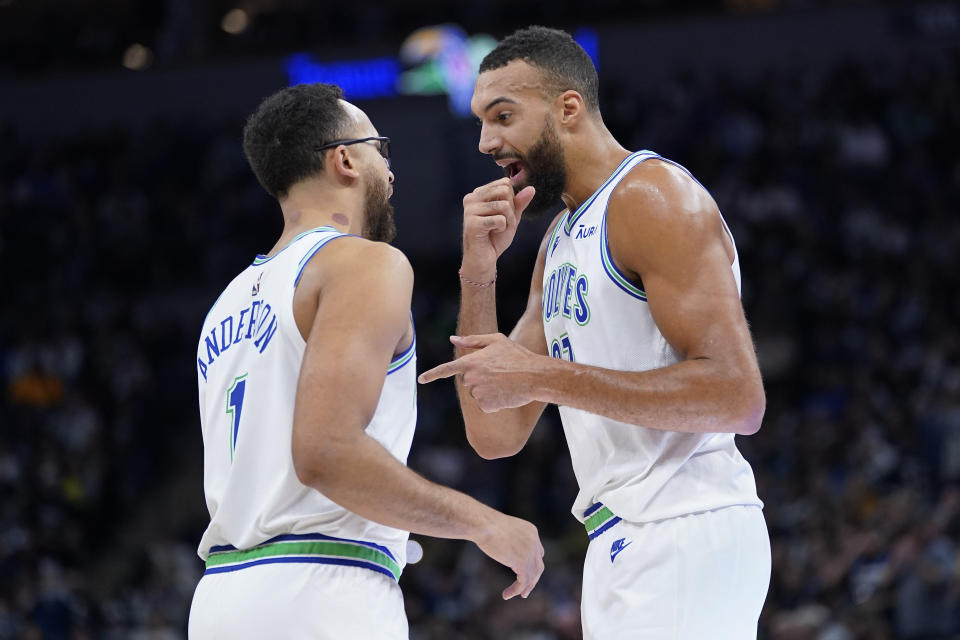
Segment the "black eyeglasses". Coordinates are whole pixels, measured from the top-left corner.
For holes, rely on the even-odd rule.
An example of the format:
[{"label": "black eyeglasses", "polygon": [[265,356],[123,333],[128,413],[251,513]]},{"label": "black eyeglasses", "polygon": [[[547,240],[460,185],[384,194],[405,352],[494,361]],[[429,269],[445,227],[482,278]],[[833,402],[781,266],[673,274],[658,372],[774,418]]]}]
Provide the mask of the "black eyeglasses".
[{"label": "black eyeglasses", "polygon": [[378,141],[378,151],[387,163],[388,170],[390,167],[390,138],[381,136],[372,136],[356,139],[346,139],[334,141],[327,144],[315,147],[315,153],[342,145],[351,145],[371,141]]}]

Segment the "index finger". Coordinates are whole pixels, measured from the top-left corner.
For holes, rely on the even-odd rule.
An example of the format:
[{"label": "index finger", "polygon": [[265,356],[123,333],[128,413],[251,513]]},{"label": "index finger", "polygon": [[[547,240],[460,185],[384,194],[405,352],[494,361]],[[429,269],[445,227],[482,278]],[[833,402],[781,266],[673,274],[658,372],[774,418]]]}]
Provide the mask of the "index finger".
[{"label": "index finger", "polygon": [[483,201],[489,201],[494,199],[509,200],[512,205],[513,189],[510,182],[510,179],[505,177],[481,186],[477,188],[474,192],[479,199]]},{"label": "index finger", "polygon": [[519,577],[513,582],[513,583],[502,592],[502,597],[504,600],[508,600],[518,595],[521,595],[523,590],[523,586]]},{"label": "index finger", "polygon": [[437,366],[419,375],[417,381],[421,384],[425,384],[441,378],[447,378],[463,372],[463,363],[458,359]]}]

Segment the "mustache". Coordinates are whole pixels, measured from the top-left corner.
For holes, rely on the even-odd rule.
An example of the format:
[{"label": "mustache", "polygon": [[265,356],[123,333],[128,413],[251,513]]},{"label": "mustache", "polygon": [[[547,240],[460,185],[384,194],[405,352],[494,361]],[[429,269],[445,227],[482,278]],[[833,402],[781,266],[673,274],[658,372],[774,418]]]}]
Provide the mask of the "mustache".
[{"label": "mustache", "polygon": [[515,159],[522,160],[524,159],[522,155],[516,152],[510,153],[496,154],[491,156],[494,161],[498,161],[508,159]]}]

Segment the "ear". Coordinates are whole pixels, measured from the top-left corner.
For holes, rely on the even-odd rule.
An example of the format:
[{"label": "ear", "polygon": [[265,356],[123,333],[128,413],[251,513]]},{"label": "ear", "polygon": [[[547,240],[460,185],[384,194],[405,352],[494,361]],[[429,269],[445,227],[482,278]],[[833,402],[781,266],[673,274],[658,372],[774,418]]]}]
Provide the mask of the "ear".
[{"label": "ear", "polygon": [[349,147],[341,145],[334,149],[329,159],[332,163],[332,168],[334,173],[340,176],[353,179],[359,178],[360,174],[355,159],[351,158]]},{"label": "ear", "polygon": [[567,90],[557,98],[558,105],[560,112],[558,121],[561,126],[572,126],[579,122],[586,114],[587,110],[583,98],[580,93],[574,90]]}]

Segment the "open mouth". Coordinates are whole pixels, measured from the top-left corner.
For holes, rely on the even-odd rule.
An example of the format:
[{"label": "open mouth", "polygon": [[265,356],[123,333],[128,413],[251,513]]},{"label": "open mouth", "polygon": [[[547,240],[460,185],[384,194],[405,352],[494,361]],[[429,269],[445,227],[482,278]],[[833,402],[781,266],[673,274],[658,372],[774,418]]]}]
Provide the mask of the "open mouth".
[{"label": "open mouth", "polygon": [[503,166],[504,175],[510,179],[511,183],[515,186],[521,184],[525,178],[527,173],[525,165],[521,160],[516,159]]}]

